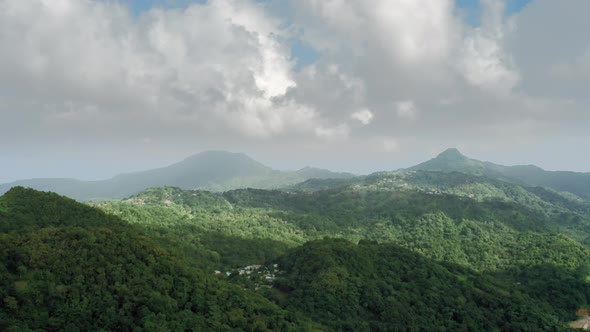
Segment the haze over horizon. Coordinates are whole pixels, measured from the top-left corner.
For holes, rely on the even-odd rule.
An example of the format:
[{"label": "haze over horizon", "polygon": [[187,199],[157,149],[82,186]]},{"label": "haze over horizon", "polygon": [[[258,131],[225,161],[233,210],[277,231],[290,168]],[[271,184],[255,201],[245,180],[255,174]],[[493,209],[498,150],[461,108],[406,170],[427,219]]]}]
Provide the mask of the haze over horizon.
[{"label": "haze over horizon", "polygon": [[533,164],[548,170],[590,171],[590,90],[590,78],[589,1],[513,0],[466,0],[366,1],[225,0],[193,1],[188,0],[110,1],[71,0],[0,0],[0,183],[38,177],[64,177],[84,179],[107,179],[117,174],[166,166],[205,150],[239,151],[270,167],[285,170],[311,166],[363,174],[408,167],[433,157],[447,148],[455,147],[468,157],[505,165]]}]

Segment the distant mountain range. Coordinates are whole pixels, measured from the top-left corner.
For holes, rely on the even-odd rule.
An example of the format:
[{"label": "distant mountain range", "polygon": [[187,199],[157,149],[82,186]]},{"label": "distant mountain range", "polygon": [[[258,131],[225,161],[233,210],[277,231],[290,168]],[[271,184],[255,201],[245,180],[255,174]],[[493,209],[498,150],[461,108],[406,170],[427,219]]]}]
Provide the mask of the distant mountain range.
[{"label": "distant mountain range", "polygon": [[[191,156],[180,162],[163,168],[119,175],[107,180],[97,181],[83,181],[72,179],[60,179],[54,178],[22,180],[0,185],[0,195],[15,186],[31,187],[38,190],[51,191],[83,201],[102,199],[124,198],[152,187],[172,186],[184,189],[198,189],[214,191],[224,191],[243,188],[270,189],[284,188],[309,190],[322,189],[349,184],[366,177],[357,177],[349,173],[337,173],[328,170],[308,167],[295,171],[283,171],[275,170],[258,162],[244,154],[219,151],[208,151]],[[590,173],[580,173],[564,171],[546,171],[534,165],[518,166],[505,166],[468,158],[452,147],[444,151],[435,158],[401,171],[425,171],[456,172],[515,183],[520,185],[545,187],[561,192],[568,192],[586,200],[590,200]]]},{"label": "distant mountain range", "polygon": [[506,166],[496,164],[489,162],[485,162],[469,158],[461,154],[457,149],[451,148],[441,153],[437,157],[425,162],[409,168],[409,170],[425,170],[449,172],[454,171],[467,174],[483,176],[500,179],[530,186],[536,186],[547,187],[557,191],[569,192],[585,199],[590,199],[590,173],[582,173],[566,171],[546,171],[539,167],[532,165]]},{"label": "distant mountain range", "polygon": [[172,186],[184,189],[199,189],[215,191],[222,191],[240,188],[248,188],[269,189],[282,187],[298,183],[313,178],[350,178],[355,175],[347,173],[337,173],[322,169],[307,167],[297,171],[278,171],[266,166],[243,154],[220,151],[208,151],[191,156],[180,162],[162,168],[118,175],[108,180],[94,181],[82,181],[74,179],[53,178],[22,180],[0,185],[0,194],[6,192],[11,188],[17,186],[29,187],[34,189],[55,192],[82,201],[101,199],[123,198],[153,187]]}]

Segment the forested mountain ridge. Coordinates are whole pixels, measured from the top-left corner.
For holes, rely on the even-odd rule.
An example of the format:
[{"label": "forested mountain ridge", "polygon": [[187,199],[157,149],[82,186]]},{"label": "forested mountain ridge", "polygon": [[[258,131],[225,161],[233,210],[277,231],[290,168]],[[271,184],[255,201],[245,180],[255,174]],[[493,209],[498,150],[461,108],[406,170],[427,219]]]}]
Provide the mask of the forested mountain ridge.
[{"label": "forested mountain ridge", "polygon": [[585,246],[590,235],[588,215],[556,206],[526,191],[540,203],[528,206],[525,199],[506,201],[495,199],[477,199],[449,194],[431,194],[427,192],[406,189],[386,190],[359,188],[354,186],[314,192],[291,192],[248,189],[230,191],[223,194],[167,188],[150,189],[125,201],[101,203],[99,207],[124,219],[147,228],[157,236],[187,248],[205,248],[212,252],[211,269],[233,267],[269,260],[284,253],[287,249],[324,236],[341,237],[356,241],[366,239],[396,243],[438,261],[457,263],[481,271],[492,271],[520,265],[533,265],[544,261],[571,267],[586,263],[589,257]]},{"label": "forested mountain ridge", "polygon": [[[297,171],[276,171],[241,153],[232,153],[220,151],[208,151],[190,157],[178,163],[162,168],[119,175],[107,180],[97,181],[81,181],[73,179],[40,179],[22,180],[0,185],[0,195],[15,185],[56,192],[81,201],[124,198],[152,187],[172,186],[187,189],[198,189],[214,191],[224,191],[243,188],[271,189],[282,188],[289,190],[312,190],[325,189],[357,182],[366,176],[355,177],[348,173],[338,173],[310,167],[306,167]],[[468,158],[455,149],[448,149],[429,161],[398,171],[407,172],[420,170],[446,172],[458,172],[463,174],[480,176],[533,187],[540,186],[560,192],[568,192],[587,200],[590,200],[590,173],[562,172],[545,171],[535,166],[504,166]],[[365,177],[369,178],[393,172],[379,172]]]},{"label": "forested mountain ridge", "polygon": [[497,200],[508,202],[520,203],[531,208],[545,213],[576,212],[583,214],[590,214],[590,202],[568,193],[555,191],[551,189],[542,187],[533,187],[486,176],[462,173],[457,171],[448,172],[424,170],[403,170],[391,172],[379,172],[366,176],[362,176],[349,179],[312,179],[283,189],[288,192],[310,192],[326,190],[341,190],[345,189],[360,191],[406,191],[419,192],[434,195],[441,195],[445,194],[482,201]]},{"label": "forested mountain ridge", "polygon": [[[58,195],[15,187],[0,198],[0,329],[8,331],[38,330],[167,331],[217,330],[254,331],[305,331],[486,330],[498,331],[565,330],[567,322],[575,319],[576,310],[588,304],[590,267],[587,250],[564,236],[504,230],[501,236],[514,235],[521,248],[511,248],[512,263],[476,272],[455,264],[444,263],[445,259],[426,258],[415,248],[405,249],[396,244],[362,240],[358,244],[342,239],[318,239],[298,246],[312,237],[299,221],[277,217],[277,209],[252,207],[259,197],[268,194],[309,195],[260,190],[243,190],[221,194],[167,187],[148,190],[125,201],[99,204],[109,214]],[[240,283],[242,279],[215,275],[212,269],[228,255],[239,254],[235,264],[277,264],[279,271],[273,284],[254,292],[228,282]],[[442,229],[435,228],[442,220],[430,219],[424,223],[430,234],[441,233],[446,237],[455,224],[448,219]],[[462,231],[476,232],[470,240],[495,241],[482,225],[474,222]],[[331,207],[330,198],[314,196],[319,206]],[[358,235],[358,226],[352,234],[346,231],[348,220],[343,220],[341,236]],[[198,246],[190,235],[203,233]],[[182,233],[189,237],[185,243],[173,236]],[[266,250],[266,258],[247,251]],[[292,212],[302,209],[295,201]],[[425,199],[437,196],[419,193]],[[323,218],[332,218],[329,209]],[[367,220],[369,229],[377,226]],[[212,238],[211,227],[217,227]]]},{"label": "forested mountain ridge", "polygon": [[[482,187],[491,185],[497,187],[511,184],[513,188],[520,187],[545,197],[555,202],[559,201],[570,206],[577,205],[586,211],[590,210],[590,173],[581,173],[561,171],[547,171],[535,166],[504,166],[488,162],[484,162],[466,157],[456,149],[452,148],[444,151],[435,158],[411,167],[394,171],[383,171],[347,179],[311,179],[283,188],[288,191],[305,191],[309,192],[350,186],[378,188],[383,189],[387,187],[401,189],[411,189],[424,190],[436,193],[445,192],[479,198],[483,196],[490,197],[496,190],[489,191]],[[471,182],[473,188],[468,188]],[[455,188],[449,192],[450,187]]]},{"label": "forested mountain ridge", "polygon": [[0,195],[12,187],[19,186],[54,192],[82,201],[101,199],[118,199],[127,197],[152,187],[173,186],[188,189],[202,189],[216,191],[221,191],[239,188],[276,188],[294,184],[312,178],[348,178],[353,176],[347,173],[338,173],[316,168],[307,167],[297,171],[282,171],[274,170],[241,153],[233,153],[221,151],[207,151],[187,158],[180,162],[161,168],[139,172],[117,175],[111,179],[99,181],[83,181],[72,179],[40,179],[22,180],[0,185]]},{"label": "forested mountain ridge", "polygon": [[547,171],[533,165],[504,166],[488,162],[484,162],[466,157],[460,153],[457,149],[452,148],[446,150],[433,159],[409,168],[408,170],[416,170],[455,171],[468,174],[481,175],[489,177],[502,179],[531,186],[541,186],[550,188],[557,191],[564,191],[569,192],[585,199],[590,199],[590,173],[584,173],[565,171]]},{"label": "forested mountain ridge", "polygon": [[194,268],[177,253],[163,248],[138,228],[116,217],[61,196],[18,187],[12,189],[0,198],[0,331],[89,331],[188,331],[205,330],[272,331],[280,330],[293,331],[322,330],[318,326],[283,310],[257,294],[248,292],[215,277],[211,274]]},{"label": "forested mountain ridge", "polygon": [[[49,330],[81,329],[130,331],[132,327],[156,331],[181,330],[398,330],[403,328],[438,330],[564,330],[567,322],[575,319],[574,311],[590,303],[590,251],[582,244],[587,234],[577,238],[567,235],[569,228],[584,234],[584,203],[553,196],[554,192],[527,190],[516,185],[475,176],[462,178],[456,173],[419,171],[407,173],[385,173],[355,185],[310,192],[246,189],[217,193],[168,187],[148,189],[125,200],[95,203],[100,210],[54,194],[16,187],[0,198],[0,275],[0,330],[44,329]],[[228,284],[242,279],[215,275],[214,270],[229,271],[252,264],[278,264],[280,272],[270,288],[261,288],[257,293]],[[491,192],[476,198],[461,193],[474,184]],[[562,212],[582,219],[566,221],[555,218]],[[327,236],[349,239],[323,239]]]}]

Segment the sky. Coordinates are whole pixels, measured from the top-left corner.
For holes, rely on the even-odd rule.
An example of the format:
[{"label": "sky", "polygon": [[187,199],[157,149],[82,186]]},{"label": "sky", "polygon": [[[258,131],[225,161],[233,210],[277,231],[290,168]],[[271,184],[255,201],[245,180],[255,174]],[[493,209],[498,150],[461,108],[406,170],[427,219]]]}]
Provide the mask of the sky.
[{"label": "sky", "polygon": [[455,147],[470,157],[507,165],[534,164],[550,170],[590,171],[590,19],[590,0],[517,0],[200,0],[0,0],[0,183],[38,177],[108,178],[116,174],[165,166],[205,150],[225,150],[245,153],[259,161],[277,169],[297,169],[308,165],[359,174],[407,167],[433,157],[448,147]]}]

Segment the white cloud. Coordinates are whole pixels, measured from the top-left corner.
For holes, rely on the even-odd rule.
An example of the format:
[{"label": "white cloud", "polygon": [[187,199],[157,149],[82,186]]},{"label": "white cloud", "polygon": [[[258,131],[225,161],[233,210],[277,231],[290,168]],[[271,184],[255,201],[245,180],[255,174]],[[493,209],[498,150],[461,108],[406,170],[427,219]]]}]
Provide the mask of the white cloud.
[{"label": "white cloud", "polygon": [[[503,0],[483,0],[484,11],[480,26],[473,27],[462,20],[453,0],[291,0],[289,18],[269,9],[278,1],[214,0],[180,9],[153,8],[134,17],[120,2],[87,0],[0,0],[0,142],[17,142],[30,149],[67,142],[86,150],[85,143],[101,142],[106,152],[116,147],[123,151],[146,136],[162,151],[193,151],[196,147],[241,147],[275,145],[291,148],[328,145],[336,151],[367,153],[399,151],[398,156],[412,149],[399,149],[399,141],[415,150],[448,147],[467,140],[470,144],[512,148],[510,137],[532,144],[566,136],[589,141],[588,87],[590,83],[590,44],[587,40],[589,1],[573,0],[568,5],[556,0],[533,0],[520,13],[506,17]],[[318,60],[296,72],[290,49],[294,38],[318,51]],[[0,145],[3,153],[9,144]]]},{"label": "white cloud", "polygon": [[381,48],[393,58],[406,64],[421,64],[425,62],[435,62],[447,55],[450,49],[450,37],[453,33],[455,23],[452,14],[453,4],[452,0],[378,0],[369,2],[350,0],[327,1],[319,0],[305,0],[301,1],[293,1],[292,5],[296,8],[299,15],[298,19],[303,20],[306,38],[314,47],[326,51],[337,51],[347,47],[366,55],[370,55],[367,51],[372,48]]},{"label": "white cloud", "polygon": [[417,115],[417,108],[414,102],[414,101],[409,100],[407,101],[402,101],[397,103],[397,114],[400,118],[409,119],[415,119]]},{"label": "white cloud", "polygon": [[350,117],[355,120],[360,121],[363,125],[367,125],[373,120],[374,116],[372,112],[370,110],[366,109],[365,109],[360,110],[360,111],[352,113]]},{"label": "white cloud", "polygon": [[19,100],[33,100],[45,106],[29,110],[39,119],[67,116],[82,125],[90,120],[87,109],[91,108],[100,113],[115,113],[126,121],[159,121],[172,125],[192,126],[198,130],[222,126],[253,137],[268,137],[299,130],[305,124],[311,131],[314,124],[304,122],[314,120],[315,112],[310,106],[297,105],[292,101],[275,99],[283,97],[289,88],[295,87],[289,48],[283,41],[281,22],[265,13],[263,5],[250,1],[214,0],[204,4],[194,4],[183,10],[152,9],[138,17],[131,16],[125,7],[114,2],[66,0],[52,1],[1,0],[0,7],[0,85],[8,96],[19,94]]},{"label": "white cloud", "polygon": [[446,0],[426,0],[414,1],[400,0],[396,1],[382,0],[375,3],[366,3],[364,9],[372,21],[366,22],[372,25],[373,33],[387,50],[404,64],[408,65],[436,63],[447,57],[452,46],[452,31],[454,27],[452,12],[453,2]]},{"label": "white cloud", "polygon": [[505,31],[509,26],[509,23],[505,22],[503,15],[504,11],[504,1],[500,0],[483,0],[482,3],[484,14],[481,27],[477,27],[467,34],[462,46],[458,63],[459,69],[469,83],[481,88],[497,94],[504,95],[509,94],[519,81],[520,77],[516,69],[510,56],[506,53],[503,43]]}]

